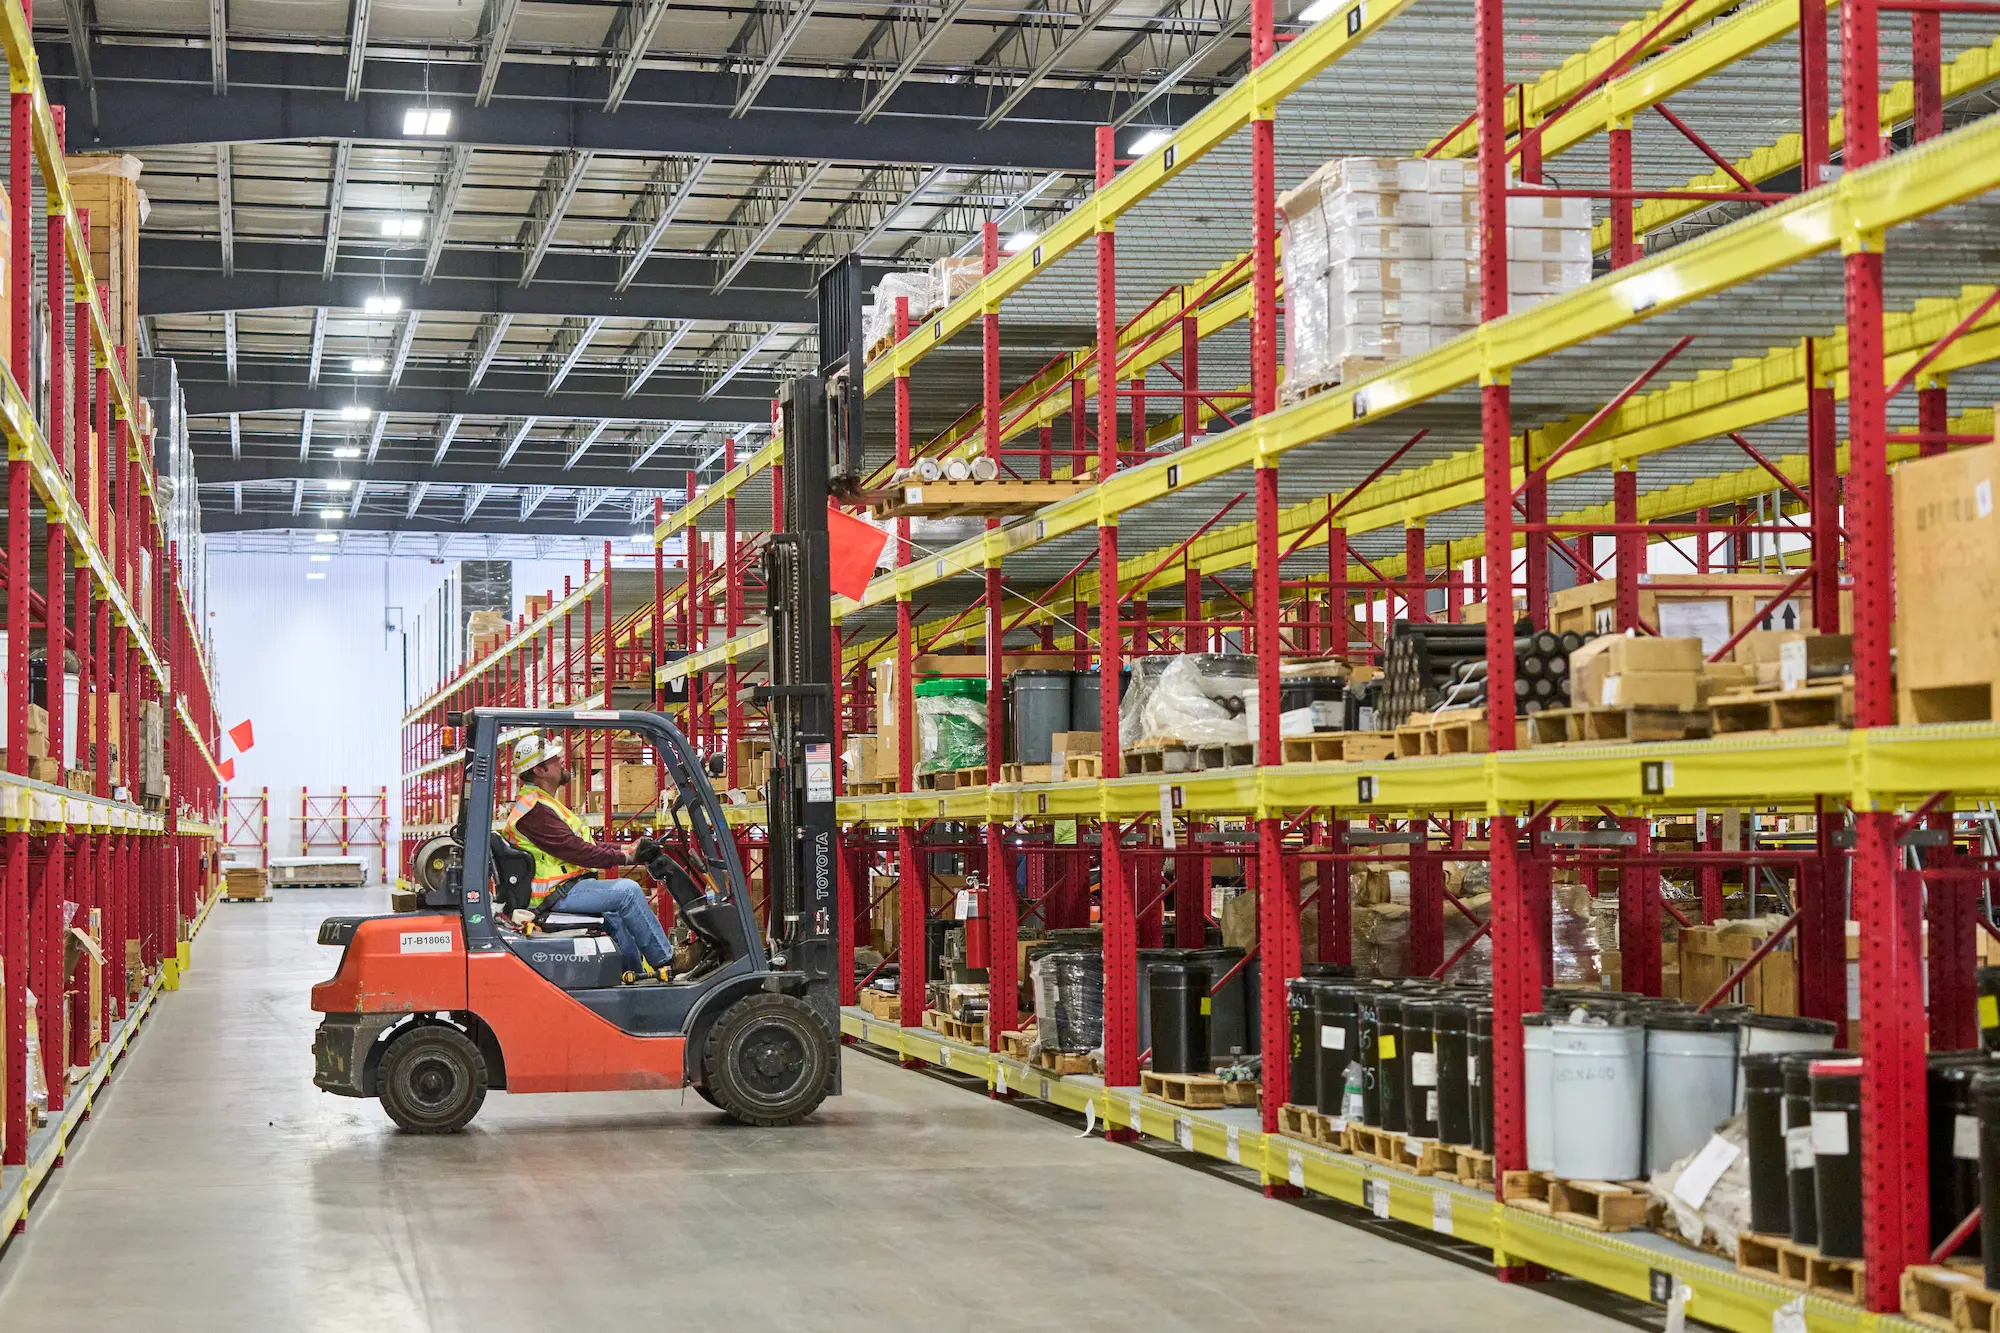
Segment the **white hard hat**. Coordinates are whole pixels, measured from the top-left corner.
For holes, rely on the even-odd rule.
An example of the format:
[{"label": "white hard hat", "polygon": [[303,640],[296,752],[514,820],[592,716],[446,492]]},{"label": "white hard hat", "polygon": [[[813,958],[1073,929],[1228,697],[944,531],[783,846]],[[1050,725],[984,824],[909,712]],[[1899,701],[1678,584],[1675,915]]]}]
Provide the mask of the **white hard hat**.
[{"label": "white hard hat", "polygon": [[514,775],[518,777],[548,760],[562,756],[565,752],[562,742],[555,738],[532,733],[518,741],[514,749],[512,767]]}]

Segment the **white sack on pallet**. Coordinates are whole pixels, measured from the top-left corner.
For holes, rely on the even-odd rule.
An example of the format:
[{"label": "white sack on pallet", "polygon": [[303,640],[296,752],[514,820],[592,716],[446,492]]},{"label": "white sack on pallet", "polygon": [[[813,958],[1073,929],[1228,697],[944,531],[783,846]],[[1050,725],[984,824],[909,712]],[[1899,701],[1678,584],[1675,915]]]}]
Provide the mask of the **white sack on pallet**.
[{"label": "white sack on pallet", "polygon": [[1663,1207],[1687,1243],[1734,1255],[1739,1234],[1749,1228],[1749,1161],[1746,1117],[1738,1114],[1720,1124],[1707,1144],[1653,1176],[1647,1181],[1648,1195]]},{"label": "white sack on pallet", "polygon": [[[1249,659],[1238,656],[1188,654],[1168,658],[1157,676],[1137,669],[1120,706],[1120,736],[1128,747],[1150,739],[1188,745],[1247,744],[1252,740],[1251,721],[1254,716],[1254,680],[1246,680],[1239,664]],[[1213,669],[1226,660],[1238,666],[1236,670]]]}]

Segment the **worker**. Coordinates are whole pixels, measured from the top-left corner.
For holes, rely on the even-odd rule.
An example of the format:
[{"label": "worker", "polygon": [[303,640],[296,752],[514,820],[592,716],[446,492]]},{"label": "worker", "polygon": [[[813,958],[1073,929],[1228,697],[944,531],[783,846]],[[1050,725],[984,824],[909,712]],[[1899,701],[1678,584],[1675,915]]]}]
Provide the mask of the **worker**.
[{"label": "worker", "polygon": [[[563,743],[553,738],[533,734],[517,742],[512,765],[521,789],[503,824],[503,836],[534,859],[532,902],[538,910],[553,890],[582,871],[609,871],[634,864],[635,849],[597,843],[590,839],[586,823],[556,796],[573,778]],[[643,888],[631,878],[576,878],[556,902],[563,913],[600,916],[621,957],[627,982],[669,978],[673,949]]]}]

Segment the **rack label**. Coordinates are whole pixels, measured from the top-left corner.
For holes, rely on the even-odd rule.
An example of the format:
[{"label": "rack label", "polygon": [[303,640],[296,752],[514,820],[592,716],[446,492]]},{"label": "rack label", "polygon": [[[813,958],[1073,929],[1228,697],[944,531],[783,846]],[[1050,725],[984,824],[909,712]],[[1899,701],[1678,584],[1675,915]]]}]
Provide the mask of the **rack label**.
[{"label": "rack label", "polygon": [[1183,1151],[1193,1151],[1193,1128],[1192,1121],[1186,1117],[1179,1117],[1176,1124],[1176,1142]]},{"label": "rack label", "polygon": [[1287,1180],[1293,1187],[1304,1188],[1303,1160],[1301,1153],[1296,1149],[1287,1149]]},{"label": "rack label", "polygon": [[1453,1218],[1451,1197],[1447,1193],[1440,1192],[1432,1196],[1432,1225],[1434,1232],[1448,1236],[1453,1235]]},{"label": "rack label", "polygon": [[1239,1130],[1237,1126],[1232,1124],[1226,1127],[1226,1152],[1227,1160],[1232,1164],[1240,1164],[1241,1160]]}]

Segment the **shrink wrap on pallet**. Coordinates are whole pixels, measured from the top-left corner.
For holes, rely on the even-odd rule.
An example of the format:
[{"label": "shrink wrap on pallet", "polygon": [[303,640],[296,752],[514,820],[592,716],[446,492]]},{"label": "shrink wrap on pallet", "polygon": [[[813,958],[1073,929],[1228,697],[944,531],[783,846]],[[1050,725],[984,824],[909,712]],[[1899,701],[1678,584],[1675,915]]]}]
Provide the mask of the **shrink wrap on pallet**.
[{"label": "shrink wrap on pallet", "polygon": [[1100,951],[1063,949],[1038,953],[1030,962],[1037,1020],[1038,1046],[1043,1051],[1081,1053],[1100,1049],[1103,1043],[1104,1003],[1103,959]]}]

